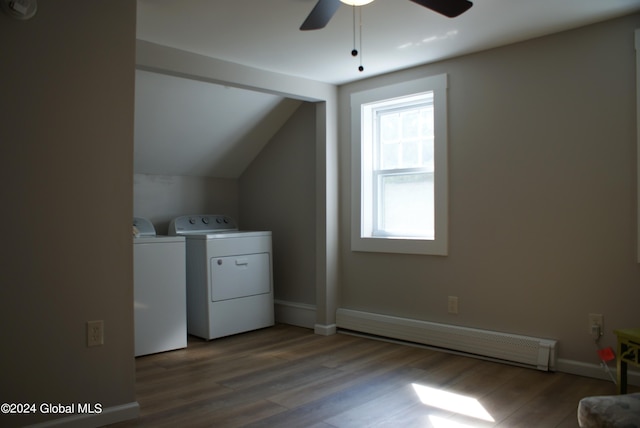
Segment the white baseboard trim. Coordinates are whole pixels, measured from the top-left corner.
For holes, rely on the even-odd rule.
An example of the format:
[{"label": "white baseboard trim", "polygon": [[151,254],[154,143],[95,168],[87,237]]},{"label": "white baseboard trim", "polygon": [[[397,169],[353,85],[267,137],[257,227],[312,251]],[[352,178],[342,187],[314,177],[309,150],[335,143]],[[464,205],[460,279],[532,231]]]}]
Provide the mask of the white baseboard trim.
[{"label": "white baseboard trim", "polygon": [[337,331],[337,325],[335,324],[325,325],[319,324],[315,324],[314,329],[314,333],[320,335],[328,336],[333,335],[335,335]]},{"label": "white baseboard trim", "polygon": [[[557,363],[557,371],[581,376],[605,380],[613,381],[602,365],[598,364],[586,363],[578,361],[558,358]],[[628,384],[633,385],[640,386],[640,372],[629,370],[627,372]],[[617,371],[615,366],[615,362],[610,362],[609,368],[612,375],[615,379]]]},{"label": "white baseboard trim", "polygon": [[278,300],[274,300],[275,310],[275,322],[313,329],[315,334],[328,336],[336,334],[337,330],[336,324],[324,325],[320,324],[316,324],[316,306],[308,304]]},{"label": "white baseboard trim", "polygon": [[275,300],[275,318],[276,322],[286,324],[313,329],[314,329],[316,320],[316,306],[308,304],[279,300]]},{"label": "white baseboard trim", "polygon": [[59,418],[29,426],[29,428],[45,428],[54,427],[77,428],[91,428],[100,427],[137,418],[140,412],[140,407],[138,402],[132,402],[126,404],[104,408],[101,413],[87,414],[75,414],[67,417]]}]

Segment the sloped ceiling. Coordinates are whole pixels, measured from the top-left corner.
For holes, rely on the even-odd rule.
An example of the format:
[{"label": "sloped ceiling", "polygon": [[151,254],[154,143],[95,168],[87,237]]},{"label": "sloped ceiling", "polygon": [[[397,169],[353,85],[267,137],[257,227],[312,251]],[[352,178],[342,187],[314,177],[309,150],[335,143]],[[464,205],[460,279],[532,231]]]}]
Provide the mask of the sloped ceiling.
[{"label": "sloped ceiling", "polygon": [[273,95],[177,77],[136,70],[134,172],[140,174],[197,176],[223,178],[237,178],[299,106],[301,102]]}]

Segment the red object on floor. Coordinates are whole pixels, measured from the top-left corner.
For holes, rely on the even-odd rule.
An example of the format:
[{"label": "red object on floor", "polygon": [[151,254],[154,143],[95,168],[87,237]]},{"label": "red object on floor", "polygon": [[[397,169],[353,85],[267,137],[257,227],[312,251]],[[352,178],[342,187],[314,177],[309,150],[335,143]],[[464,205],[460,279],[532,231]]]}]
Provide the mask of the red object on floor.
[{"label": "red object on floor", "polygon": [[607,362],[605,361],[610,361],[615,359],[615,354],[612,348],[608,347],[603,349],[598,349],[598,354],[601,360]]}]

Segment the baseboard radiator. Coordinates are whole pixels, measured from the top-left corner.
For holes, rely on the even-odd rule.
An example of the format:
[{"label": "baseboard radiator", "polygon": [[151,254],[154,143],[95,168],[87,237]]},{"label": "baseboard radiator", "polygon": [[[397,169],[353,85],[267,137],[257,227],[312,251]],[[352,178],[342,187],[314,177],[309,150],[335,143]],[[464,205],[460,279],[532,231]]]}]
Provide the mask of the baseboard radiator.
[{"label": "baseboard radiator", "polygon": [[555,371],[556,359],[557,341],[552,340],[458,326],[410,319],[346,309],[337,309],[337,329],[361,333],[423,345],[463,354],[537,369],[545,371]]}]

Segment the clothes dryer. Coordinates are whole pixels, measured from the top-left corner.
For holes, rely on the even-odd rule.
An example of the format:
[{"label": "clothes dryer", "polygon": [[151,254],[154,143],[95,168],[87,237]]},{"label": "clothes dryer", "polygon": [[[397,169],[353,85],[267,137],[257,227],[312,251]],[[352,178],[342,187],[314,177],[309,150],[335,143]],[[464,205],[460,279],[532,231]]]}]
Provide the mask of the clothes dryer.
[{"label": "clothes dryer", "polygon": [[186,237],[187,328],[188,333],[208,340],[274,325],[274,308],[272,266],[272,231],[240,231],[232,218],[222,215],[190,215],[175,218],[169,224],[169,234]]}]

